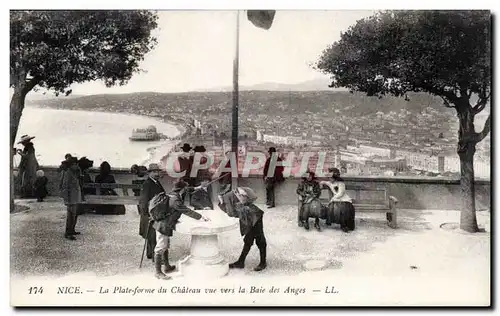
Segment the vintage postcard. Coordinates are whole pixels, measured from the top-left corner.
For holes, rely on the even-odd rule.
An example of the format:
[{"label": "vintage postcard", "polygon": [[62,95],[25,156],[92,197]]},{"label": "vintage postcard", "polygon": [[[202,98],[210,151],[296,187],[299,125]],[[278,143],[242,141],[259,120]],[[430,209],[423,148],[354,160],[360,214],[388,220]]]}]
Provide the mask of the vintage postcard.
[{"label": "vintage postcard", "polygon": [[240,10],[229,11],[135,10],[10,10],[10,302],[12,306],[384,306],[491,306],[491,151],[492,13],[488,10],[331,10]]}]

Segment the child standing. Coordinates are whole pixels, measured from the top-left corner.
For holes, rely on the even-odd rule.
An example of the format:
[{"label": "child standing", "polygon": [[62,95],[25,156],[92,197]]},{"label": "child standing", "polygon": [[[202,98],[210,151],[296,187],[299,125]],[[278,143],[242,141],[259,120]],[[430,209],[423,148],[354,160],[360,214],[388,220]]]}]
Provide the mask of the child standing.
[{"label": "child standing", "polygon": [[33,189],[37,198],[37,202],[43,202],[43,200],[48,194],[47,186],[48,182],[48,178],[44,175],[44,171],[42,170],[37,170],[36,175],[37,177],[34,183]]}]

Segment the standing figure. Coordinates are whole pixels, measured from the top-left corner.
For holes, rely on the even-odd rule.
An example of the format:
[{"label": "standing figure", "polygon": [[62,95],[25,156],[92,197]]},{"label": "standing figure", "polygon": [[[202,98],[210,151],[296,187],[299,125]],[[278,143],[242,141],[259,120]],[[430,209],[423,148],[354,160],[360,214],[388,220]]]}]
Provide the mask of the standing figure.
[{"label": "standing figure", "polygon": [[43,202],[44,199],[48,194],[47,186],[48,182],[48,178],[44,175],[44,171],[39,169],[36,173],[37,177],[34,184],[33,190],[38,202]]},{"label": "standing figure", "polygon": [[70,160],[72,156],[71,154],[67,153],[65,156],[65,160],[62,161],[61,164],[58,169],[58,173],[60,174],[59,179],[59,190],[63,189],[62,188],[62,183],[64,172],[69,169]]},{"label": "standing figure", "polygon": [[65,171],[63,175],[61,195],[67,208],[67,216],[66,223],[65,238],[71,240],[75,240],[75,235],[79,235],[80,233],[75,231],[75,228],[78,216],[77,211],[79,203],[82,201],[82,196],[80,178],[80,171],[78,165],[78,159],[75,157],[71,157],[68,162],[69,168]]},{"label": "standing figure", "polygon": [[34,197],[33,187],[36,179],[36,173],[39,167],[38,163],[36,158],[34,144],[30,141],[36,137],[33,136],[23,135],[18,143],[24,146],[24,150],[18,150],[17,152],[21,157],[19,168],[19,173],[21,180],[21,198],[29,198]]},{"label": "standing figure", "polygon": [[140,217],[139,230],[139,235],[147,240],[146,254],[148,259],[153,259],[154,261],[153,255],[156,244],[156,233],[150,222],[149,213],[149,202],[154,196],[165,191],[159,180],[160,180],[160,172],[161,170],[158,164],[150,164],[148,168],[148,177],[144,182],[140,191],[139,206],[138,208]]},{"label": "standing figure", "polygon": [[[269,153],[270,157],[266,160],[264,168],[264,179],[266,190],[266,204],[269,209],[275,207],[275,186],[279,183],[284,182],[283,171],[284,170],[283,166],[270,166],[273,153],[276,156],[276,147],[269,147]],[[278,156],[277,158],[277,162],[282,162],[282,158]],[[270,167],[273,167],[274,170],[269,171]]]},{"label": "standing figure", "polygon": [[[110,183],[116,183],[115,179],[113,175],[111,175],[111,168],[110,164],[105,160],[100,166],[99,174],[95,178],[95,183],[105,184]],[[121,215],[125,214],[125,205],[95,205],[96,214],[108,214]],[[101,195],[119,195],[112,189],[99,189]]]},{"label": "standing figure", "polygon": [[[316,180],[315,173],[311,171],[307,171],[307,177],[302,177],[302,182],[298,186],[296,192],[299,196],[298,216],[297,217],[299,227],[304,227],[305,229],[309,229],[309,224],[308,220],[309,216],[308,212],[305,212],[305,207],[309,207],[312,202],[318,201],[321,194],[321,188],[318,181]],[[319,225],[319,218],[315,224],[315,225]],[[321,205],[319,202],[319,206],[321,209]]]},{"label": "standing figure", "polygon": [[258,266],[254,268],[254,272],[264,270],[267,266],[267,244],[263,229],[263,216],[264,212],[253,203],[258,198],[253,190],[247,187],[239,187],[227,193],[223,198],[224,203],[219,204],[220,208],[230,216],[239,218],[240,228],[240,232],[243,237],[244,244],[240,255],[237,261],[229,264],[229,268],[234,269],[234,268],[243,269],[245,266],[245,260],[255,240],[260,254],[260,261]]},{"label": "standing figure", "polygon": [[338,168],[333,168],[330,170],[332,173],[331,181],[321,181],[319,185],[324,185],[329,188],[333,195],[329,203],[326,224],[337,223],[341,224],[341,228],[345,233],[355,229],[355,211],[352,200],[346,192],[344,181],[340,176],[340,172]]},{"label": "standing figure", "polygon": [[[190,150],[194,149],[187,143],[184,143],[182,147],[181,148],[182,152],[178,157],[178,161],[180,169],[179,172],[185,172],[185,175],[180,179],[182,179],[189,184],[191,184],[191,172],[193,164],[194,157]],[[186,195],[189,194],[186,190],[181,198],[185,199]]]},{"label": "standing figure", "polygon": [[[163,279],[170,279],[166,274],[177,268],[169,263],[169,252],[170,238],[173,234],[177,223],[182,214],[198,220],[209,221],[207,218],[185,206],[181,196],[187,185],[186,181],[180,180],[175,183],[172,191],[168,194],[160,193],[154,196],[148,206],[150,216],[154,220],[153,227],[156,231],[156,245],[154,249],[155,274],[156,278]],[[162,261],[165,266],[165,274],[162,270]]]}]

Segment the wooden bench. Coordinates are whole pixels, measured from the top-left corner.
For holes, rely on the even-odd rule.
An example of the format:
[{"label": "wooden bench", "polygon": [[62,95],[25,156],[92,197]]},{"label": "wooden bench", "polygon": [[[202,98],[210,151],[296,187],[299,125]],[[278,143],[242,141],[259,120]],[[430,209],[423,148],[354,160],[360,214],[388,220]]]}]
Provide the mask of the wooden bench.
[{"label": "wooden bench", "polygon": [[[346,193],[352,198],[354,207],[356,212],[386,213],[386,217],[389,227],[393,228],[397,228],[397,203],[398,201],[395,197],[388,195],[386,188],[382,187],[357,186],[351,185],[346,185]],[[333,195],[333,194],[328,187],[323,186],[320,201],[327,206]],[[363,195],[362,192],[366,192],[370,196]],[[324,194],[325,190],[328,193]]]},{"label": "wooden bench", "polygon": [[[96,195],[84,195],[84,200],[79,204],[87,204],[110,205],[139,205],[139,196],[134,196],[132,190],[140,190],[143,186],[140,184],[131,184],[109,183],[85,183],[82,188],[92,188],[96,189]],[[101,195],[99,189],[112,189],[117,190],[121,189],[123,195]],[[129,189],[131,193],[129,196]]]}]

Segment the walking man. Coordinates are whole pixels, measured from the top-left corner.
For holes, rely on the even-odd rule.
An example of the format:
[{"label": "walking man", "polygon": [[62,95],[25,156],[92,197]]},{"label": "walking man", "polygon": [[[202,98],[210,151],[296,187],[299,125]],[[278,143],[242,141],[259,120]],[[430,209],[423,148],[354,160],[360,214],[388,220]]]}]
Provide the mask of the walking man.
[{"label": "walking man", "polygon": [[260,262],[258,266],[254,268],[254,272],[264,270],[267,266],[266,258],[267,244],[263,229],[263,216],[264,212],[253,203],[258,197],[251,188],[245,187],[239,187],[225,194],[223,201],[226,202],[220,204],[221,209],[230,216],[239,218],[240,228],[240,232],[243,237],[244,244],[242,251],[237,261],[229,264],[229,269],[243,269],[245,266],[245,260],[255,240],[260,254]]}]

